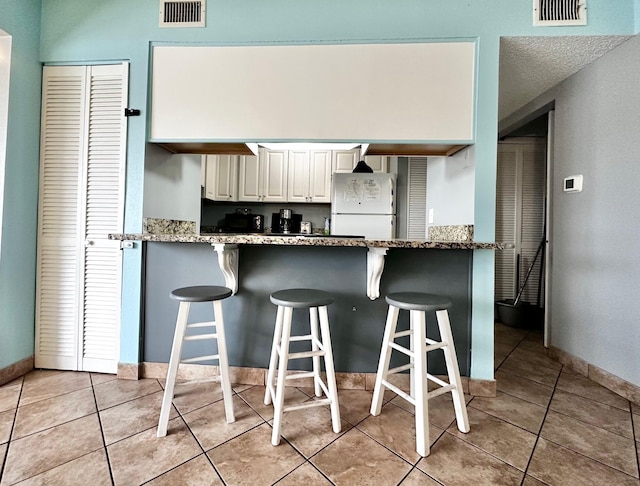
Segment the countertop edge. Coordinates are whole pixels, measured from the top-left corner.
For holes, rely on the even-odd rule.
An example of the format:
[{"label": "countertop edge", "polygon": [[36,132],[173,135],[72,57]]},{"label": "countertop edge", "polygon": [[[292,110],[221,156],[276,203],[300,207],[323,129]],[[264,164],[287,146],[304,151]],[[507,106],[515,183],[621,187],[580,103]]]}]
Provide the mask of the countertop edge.
[{"label": "countertop edge", "polygon": [[154,242],[226,244],[269,245],[294,246],[354,247],[395,248],[436,249],[459,249],[470,250],[483,249],[500,250],[510,247],[505,243],[496,243],[461,241],[437,241],[397,239],[391,240],[378,240],[355,238],[345,238],[316,236],[312,237],[296,236],[274,236],[249,234],[227,235],[223,236],[215,235],[181,234],[128,234],[109,234],[108,238],[112,240]]}]

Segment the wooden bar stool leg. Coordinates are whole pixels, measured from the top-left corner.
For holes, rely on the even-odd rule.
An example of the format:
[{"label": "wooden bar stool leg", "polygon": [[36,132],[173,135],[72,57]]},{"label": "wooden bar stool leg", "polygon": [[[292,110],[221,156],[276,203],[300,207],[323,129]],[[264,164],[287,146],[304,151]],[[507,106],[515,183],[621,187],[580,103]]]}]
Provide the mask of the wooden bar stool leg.
[{"label": "wooden bar stool leg", "polygon": [[469,432],[470,428],[460,375],[458,363],[451,330],[449,318],[447,310],[439,310],[436,314],[442,341],[446,342],[446,346],[443,348],[446,365],[450,384],[454,384],[455,388],[451,390],[455,410],[457,425],[459,430],[464,433]]},{"label": "wooden bar stool leg", "polygon": [[287,371],[291,329],[292,311],[292,307],[285,307],[284,312],[280,342],[278,347],[279,351],[279,361],[277,373],[277,382],[274,403],[274,413],[272,439],[272,445],[277,446],[280,442],[280,430],[283,413],[285,386],[285,382]]},{"label": "wooden bar stool leg", "polygon": [[381,350],[380,359],[376,376],[376,380],[374,388],[371,410],[371,414],[375,416],[380,414],[383,399],[384,389],[382,385],[382,381],[387,379],[387,374],[389,367],[390,360],[392,352],[390,345],[393,342],[397,324],[399,309],[394,306],[389,306],[385,328]]},{"label": "wooden bar stool leg", "polygon": [[165,437],[167,433],[168,422],[174,395],[175,382],[177,375],[178,368],[181,358],[183,340],[186,330],[190,304],[189,302],[180,302],[179,307],[178,314],[170,358],[166,382],[163,397],[162,404],[157,433],[157,437]]},{"label": "wooden bar stool leg", "polygon": [[428,406],[428,392],[426,342],[426,323],[425,312],[422,311],[410,310],[410,317],[411,325],[413,329],[413,333],[411,337],[413,344],[415,371],[414,376],[414,386],[415,414],[416,450],[422,457],[426,457],[429,453],[430,446],[429,433]]},{"label": "wooden bar stool leg", "polygon": [[319,313],[320,325],[320,329],[322,336],[322,345],[324,349],[324,357],[327,382],[331,403],[330,405],[332,418],[333,431],[338,434],[341,430],[341,424],[337,389],[334,366],[331,340],[328,317],[327,306],[322,306],[317,308]]},{"label": "wooden bar stool leg", "polygon": [[[312,339],[312,351],[318,351],[319,349],[317,343],[319,339],[318,328],[318,307],[309,307],[310,328]],[[320,384],[321,377],[320,356],[313,356],[312,358],[314,378],[314,389],[316,397],[322,397],[322,390]]]},{"label": "wooden bar stool leg", "polygon": [[279,346],[282,333],[283,317],[283,309],[282,305],[277,307],[276,321],[273,338],[272,348],[270,357],[270,361],[267,376],[264,403],[265,405],[269,405],[275,397],[274,387],[274,380],[278,357],[278,346]]},{"label": "wooden bar stool leg", "polygon": [[[415,360],[414,356],[410,355],[409,360],[411,366],[409,371],[410,375],[410,396],[415,397],[416,393],[415,387],[416,375],[415,369],[416,367]],[[409,341],[410,349],[411,353],[415,353],[416,350],[414,336],[414,320],[410,312],[410,321],[409,328],[410,332]]]},{"label": "wooden bar stool leg", "polygon": [[219,361],[219,365],[221,385],[225,410],[225,414],[227,423],[235,422],[235,418],[233,406],[233,398],[231,386],[226,343],[226,339],[222,308],[222,301],[218,300],[213,302],[214,320],[216,324],[216,330]]}]

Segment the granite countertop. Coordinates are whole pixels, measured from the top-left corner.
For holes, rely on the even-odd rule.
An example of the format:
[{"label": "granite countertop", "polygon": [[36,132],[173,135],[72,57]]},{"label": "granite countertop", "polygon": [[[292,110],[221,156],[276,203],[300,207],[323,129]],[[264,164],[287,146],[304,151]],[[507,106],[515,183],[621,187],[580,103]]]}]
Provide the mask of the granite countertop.
[{"label": "granite countertop", "polygon": [[286,236],[280,235],[256,234],[158,234],[145,233],[145,234],[110,234],[108,239],[117,240],[124,240],[158,242],[195,243],[222,244],[274,245],[293,246],[357,247],[400,248],[433,249],[462,249],[466,250],[483,249],[504,249],[508,245],[500,243],[485,243],[469,241],[414,240],[402,239],[376,240],[362,238],[316,235],[292,235]]},{"label": "granite countertop", "polygon": [[241,234],[225,234],[221,233],[197,234],[195,221],[172,220],[153,218],[144,218],[142,234],[109,234],[109,240],[163,242],[223,244],[235,245],[240,244],[261,245],[302,246],[388,248],[457,249],[471,250],[478,249],[505,249],[510,245],[501,243],[485,243],[473,242],[473,225],[430,227],[430,235],[436,235],[430,240],[389,239],[385,240],[366,239],[362,237],[317,234],[303,235],[290,235],[263,233]]}]

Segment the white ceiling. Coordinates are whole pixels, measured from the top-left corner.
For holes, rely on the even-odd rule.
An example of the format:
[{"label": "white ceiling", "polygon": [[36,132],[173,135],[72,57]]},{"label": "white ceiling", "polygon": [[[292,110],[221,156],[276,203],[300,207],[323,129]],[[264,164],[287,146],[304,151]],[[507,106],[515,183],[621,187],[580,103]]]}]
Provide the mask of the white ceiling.
[{"label": "white ceiling", "polygon": [[535,98],[629,38],[631,36],[566,36],[556,37],[532,36],[530,37],[502,37],[500,47],[499,100],[499,120],[503,119]]}]

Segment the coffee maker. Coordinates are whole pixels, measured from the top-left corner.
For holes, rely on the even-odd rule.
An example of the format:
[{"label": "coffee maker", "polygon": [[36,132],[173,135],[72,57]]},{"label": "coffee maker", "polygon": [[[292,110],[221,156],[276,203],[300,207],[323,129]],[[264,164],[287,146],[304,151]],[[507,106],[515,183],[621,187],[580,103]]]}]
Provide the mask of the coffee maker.
[{"label": "coffee maker", "polygon": [[286,234],[292,232],[292,209],[280,209],[279,227],[279,231]]},{"label": "coffee maker", "polygon": [[298,234],[300,231],[300,223],[302,219],[302,214],[295,214],[291,209],[282,209],[276,213],[272,213],[271,222],[271,232],[281,234]]}]

